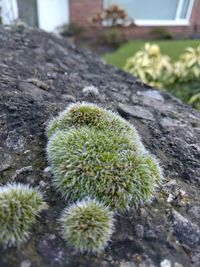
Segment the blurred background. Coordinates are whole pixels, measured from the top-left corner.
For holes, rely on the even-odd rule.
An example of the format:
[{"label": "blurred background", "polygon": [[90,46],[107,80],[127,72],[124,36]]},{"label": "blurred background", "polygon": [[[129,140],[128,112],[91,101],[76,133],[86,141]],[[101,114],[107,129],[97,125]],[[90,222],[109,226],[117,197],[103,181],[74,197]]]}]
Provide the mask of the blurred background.
[{"label": "blurred background", "polygon": [[37,27],[43,30],[59,34],[81,47],[85,47],[99,54],[106,62],[126,71],[134,75],[143,82],[160,90],[167,90],[186,103],[190,104],[200,111],[200,0],[98,0],[0,0],[0,24],[5,25],[11,24],[24,25],[28,25],[32,27]]}]

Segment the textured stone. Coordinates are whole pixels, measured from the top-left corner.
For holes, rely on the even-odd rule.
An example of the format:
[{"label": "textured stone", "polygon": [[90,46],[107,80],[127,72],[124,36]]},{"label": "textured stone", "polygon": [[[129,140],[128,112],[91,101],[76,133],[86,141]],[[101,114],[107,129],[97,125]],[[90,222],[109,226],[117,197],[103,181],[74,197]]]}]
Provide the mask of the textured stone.
[{"label": "textured stone", "polygon": [[142,118],[141,119],[153,121],[154,120],[154,116],[153,115],[150,111],[145,108],[140,106],[136,106],[125,104],[119,104],[118,107],[120,112],[121,112],[127,115],[138,118]]},{"label": "textured stone", "polygon": [[98,88],[92,85],[91,86],[87,86],[82,89],[83,94],[86,96],[90,94],[96,96],[100,95],[99,94],[99,92]]},{"label": "textured stone", "polygon": [[189,209],[189,212],[193,218],[194,217],[197,221],[200,221],[200,206],[195,206],[197,205],[193,206],[193,207]]},{"label": "textured stone", "polygon": [[172,267],[171,263],[168,259],[164,259],[160,264],[160,267]]},{"label": "textured stone", "polygon": [[0,150],[0,171],[3,171],[8,169],[11,165],[13,161],[11,156],[9,154],[3,153],[4,152]]},{"label": "textured stone", "polygon": [[20,266],[21,267],[31,267],[31,263],[30,260],[26,260],[22,262]]},{"label": "textured stone", "polygon": [[178,240],[183,244],[185,244],[190,247],[193,248],[196,246],[200,245],[200,230],[198,226],[190,221],[179,213],[177,211],[173,210],[172,214],[173,218],[173,225],[174,233]]},{"label": "textured stone", "polygon": [[138,224],[138,225],[135,226],[135,228],[136,236],[140,238],[143,238],[144,234],[144,229],[143,225]]},{"label": "textured stone", "polygon": [[160,102],[164,102],[164,98],[158,90],[149,90],[142,92],[138,91],[137,93],[140,97],[141,96],[149,98],[156,100]]}]

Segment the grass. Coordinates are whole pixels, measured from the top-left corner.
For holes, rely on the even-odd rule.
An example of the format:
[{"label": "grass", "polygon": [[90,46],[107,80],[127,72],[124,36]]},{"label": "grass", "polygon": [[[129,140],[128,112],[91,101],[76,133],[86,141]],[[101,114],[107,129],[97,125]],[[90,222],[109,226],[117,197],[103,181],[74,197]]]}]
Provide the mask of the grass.
[{"label": "grass", "polygon": [[[131,41],[125,44],[124,44],[115,51],[111,53],[105,54],[103,57],[106,61],[109,64],[113,65],[118,68],[122,69],[126,61],[126,59],[134,55],[137,51],[143,47],[145,43],[149,41]],[[151,41],[149,42],[151,43],[155,43],[159,45],[163,54],[166,54],[170,56],[174,61],[178,59],[180,55],[184,53],[185,52],[185,48],[190,47],[197,47],[199,44],[199,40],[166,40],[168,41],[162,40],[164,41]]]}]

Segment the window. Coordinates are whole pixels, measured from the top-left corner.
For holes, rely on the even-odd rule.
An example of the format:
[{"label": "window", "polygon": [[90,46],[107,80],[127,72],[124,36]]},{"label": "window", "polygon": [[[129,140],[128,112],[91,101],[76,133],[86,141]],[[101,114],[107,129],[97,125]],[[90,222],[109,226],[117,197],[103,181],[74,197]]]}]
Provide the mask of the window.
[{"label": "window", "polygon": [[136,24],[141,25],[149,25],[147,26],[156,25],[188,25],[194,0],[105,0],[105,6],[108,7],[109,5],[116,4],[123,8],[127,12],[128,16],[132,18]]}]

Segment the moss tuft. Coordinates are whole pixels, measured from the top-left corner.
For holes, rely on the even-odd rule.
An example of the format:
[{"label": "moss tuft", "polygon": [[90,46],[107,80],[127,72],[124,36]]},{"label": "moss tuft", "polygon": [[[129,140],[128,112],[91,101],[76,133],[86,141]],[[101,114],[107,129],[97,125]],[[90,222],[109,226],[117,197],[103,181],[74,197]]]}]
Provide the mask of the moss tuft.
[{"label": "moss tuft", "polygon": [[17,183],[0,186],[0,242],[6,246],[19,245],[19,244],[28,240],[30,234],[31,226],[35,223],[40,211],[47,207],[43,200],[43,196],[39,191],[28,186]]},{"label": "moss tuft", "polygon": [[64,210],[60,219],[61,226],[62,230],[62,234],[65,239],[79,251],[84,252],[84,251],[96,253],[102,251],[107,245],[113,232],[114,228],[113,224],[114,220],[113,218],[113,214],[106,206],[95,200],[86,199],[88,200],[79,201]]},{"label": "moss tuft", "polygon": [[109,111],[92,104],[83,103],[74,104],[68,108],[51,123],[48,129],[50,137],[47,149],[48,158],[52,166],[52,171],[54,175],[53,181],[55,186],[62,194],[66,198],[70,201],[75,201],[83,198],[89,195],[102,201],[115,210],[123,211],[142,203],[150,201],[154,194],[157,186],[160,185],[162,178],[162,172],[156,159],[145,149],[135,128],[119,116]]},{"label": "moss tuft", "polygon": [[98,130],[94,128],[86,127],[82,127],[79,129],[72,129],[68,131],[59,131],[51,138],[47,149],[50,159],[54,176],[53,181],[56,187],[62,194],[65,197],[72,201],[84,198],[88,195],[95,197],[115,209],[124,210],[129,208],[133,204],[138,205],[140,198],[144,202],[151,198],[156,184],[160,183],[160,171],[156,167],[156,163],[153,158],[149,158],[149,155],[144,155],[138,154],[138,147],[129,140],[127,136],[119,135],[114,132],[107,130]]}]

